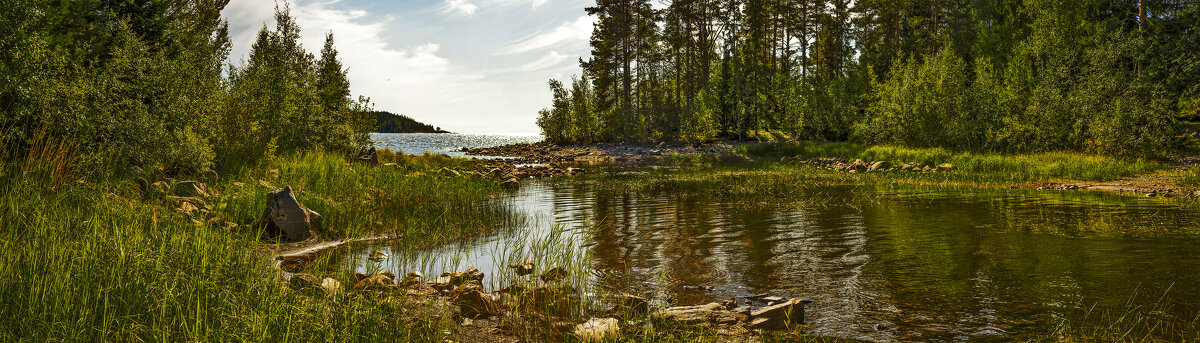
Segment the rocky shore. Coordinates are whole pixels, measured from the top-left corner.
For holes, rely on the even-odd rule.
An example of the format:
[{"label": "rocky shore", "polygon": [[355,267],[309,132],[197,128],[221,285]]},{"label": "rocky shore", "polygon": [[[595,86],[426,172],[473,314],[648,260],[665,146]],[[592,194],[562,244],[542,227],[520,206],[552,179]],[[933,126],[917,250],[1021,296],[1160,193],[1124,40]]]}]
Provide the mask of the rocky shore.
[{"label": "rocky shore", "polygon": [[[655,307],[643,297],[629,294],[617,294],[604,297],[598,301],[585,301],[584,295],[569,282],[567,271],[560,267],[551,268],[540,274],[533,273],[536,266],[527,262],[511,265],[517,276],[509,285],[494,291],[487,291],[483,285],[484,273],[474,268],[456,272],[447,272],[435,277],[427,277],[418,272],[411,272],[400,278],[390,272],[374,274],[356,273],[348,288],[334,277],[321,277],[300,273],[286,273],[281,283],[290,290],[314,297],[383,297],[399,306],[403,313],[433,320],[449,320],[458,325],[454,340],[472,342],[560,341],[569,335],[582,342],[597,342],[636,335],[651,328],[675,328],[683,330],[712,329],[720,336],[735,340],[774,331],[785,331],[803,327],[805,300],[784,298],[765,294],[700,305]],[[587,304],[600,304],[598,308]]]},{"label": "rocky shore", "polygon": [[573,162],[625,164],[651,163],[659,161],[663,156],[706,154],[727,154],[739,146],[756,143],[748,142],[718,142],[698,144],[670,143],[646,144],[647,145],[630,144],[561,145],[543,142],[514,144],[489,148],[461,149],[470,156],[498,156],[514,158],[517,163]]}]

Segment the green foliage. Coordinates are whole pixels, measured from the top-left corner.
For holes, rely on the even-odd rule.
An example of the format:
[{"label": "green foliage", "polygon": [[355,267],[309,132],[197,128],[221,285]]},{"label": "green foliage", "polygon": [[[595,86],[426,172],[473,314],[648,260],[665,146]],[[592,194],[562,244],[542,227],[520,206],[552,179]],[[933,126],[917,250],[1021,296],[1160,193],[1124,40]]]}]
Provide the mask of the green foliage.
[{"label": "green foliage", "polygon": [[865,148],[859,144],[843,142],[827,143],[820,143],[804,141],[797,142],[752,144],[735,148],[734,153],[743,155],[754,156],[815,158],[824,157],[836,157],[853,158],[858,156]]},{"label": "green foliage", "polygon": [[[12,159],[13,150],[0,149],[0,220],[0,295],[0,341],[286,341],[304,339],[355,341],[438,341],[445,326],[431,318],[404,312],[413,308],[380,296],[314,296],[285,287],[283,272],[266,259],[256,222],[262,214],[264,194],[271,189],[262,183],[295,186],[299,199],[324,216],[325,238],[358,237],[379,233],[401,234],[411,247],[427,246],[487,233],[515,223],[520,218],[501,203],[479,205],[503,190],[494,179],[440,177],[433,171],[463,162],[442,157],[381,155],[386,160],[403,167],[372,167],[365,164],[347,164],[343,155],[323,153],[289,155],[209,184],[211,196],[195,204],[209,209],[191,216],[178,211],[178,199],[145,196],[135,180],[81,166],[77,146],[64,139],[34,132],[27,154]],[[328,275],[349,288],[355,280],[351,274]],[[276,178],[268,171],[280,170]]]},{"label": "green foliage", "polygon": [[1163,169],[1163,165],[1152,161],[1065,152],[1026,154],[1009,154],[956,152],[941,148],[913,148],[886,145],[865,147],[857,144],[844,142],[822,143],[801,141],[797,142],[752,144],[739,147],[733,153],[750,156],[777,158],[782,156],[802,158],[841,157],[851,160],[860,159],[867,162],[888,161],[894,166],[909,164],[919,168],[925,166],[936,167],[947,163],[953,166],[950,172],[988,180],[1013,182],[1069,180],[1104,181],[1144,174]]},{"label": "green foliage", "polygon": [[[1120,2],[1027,0],[906,2],[881,0],[852,1],[836,0],[757,1],[669,0],[664,9],[645,8],[641,1],[605,0],[587,10],[601,19],[592,35],[593,57],[581,64],[592,81],[590,118],[599,119],[594,129],[560,120],[544,120],[555,140],[572,142],[669,140],[700,141],[717,137],[755,139],[788,136],[803,139],[882,143],[976,151],[1015,152],[1075,151],[1130,156],[1157,156],[1179,147],[1177,119],[1198,120],[1200,36],[1194,29],[1200,10],[1195,4],[1159,1]],[[1128,15],[1149,8],[1145,21]],[[555,108],[564,102],[556,95]]]},{"label": "green foliage", "polygon": [[44,131],[55,137],[68,137],[78,143],[80,153],[121,169],[130,165],[177,174],[197,174],[214,168],[256,164],[276,150],[293,151],[317,148],[332,151],[349,150],[366,143],[370,122],[367,99],[351,101],[344,68],[337,59],[330,34],[319,61],[302,50],[297,41],[299,30],[284,8],[277,16],[281,23],[276,33],[261,35],[249,66],[224,72],[224,63],[230,48],[227,25],[220,14],[227,0],[138,0],[53,3],[44,1],[24,1],[2,9],[0,78],[0,123],[2,143],[17,150],[19,155],[28,150],[34,132]]},{"label": "green foliage", "polygon": [[383,111],[374,111],[373,113],[375,120],[374,132],[387,133],[445,133],[439,127],[435,127],[431,125],[419,122],[407,116]]}]

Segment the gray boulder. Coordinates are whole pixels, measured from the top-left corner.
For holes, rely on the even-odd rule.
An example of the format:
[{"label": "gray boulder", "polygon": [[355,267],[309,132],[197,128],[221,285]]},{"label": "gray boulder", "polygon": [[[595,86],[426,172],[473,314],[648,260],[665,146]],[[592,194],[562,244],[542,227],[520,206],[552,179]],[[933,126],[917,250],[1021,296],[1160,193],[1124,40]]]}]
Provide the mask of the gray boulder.
[{"label": "gray boulder", "polygon": [[268,194],[267,207],[263,216],[267,232],[273,235],[282,235],[287,241],[302,241],[308,239],[312,230],[320,230],[321,215],[309,209],[296,200],[293,189],[289,186],[282,189],[278,189]]},{"label": "gray boulder", "polygon": [[374,165],[378,164],[378,157],[377,150],[372,146],[364,146],[360,151],[357,158],[358,161]]}]

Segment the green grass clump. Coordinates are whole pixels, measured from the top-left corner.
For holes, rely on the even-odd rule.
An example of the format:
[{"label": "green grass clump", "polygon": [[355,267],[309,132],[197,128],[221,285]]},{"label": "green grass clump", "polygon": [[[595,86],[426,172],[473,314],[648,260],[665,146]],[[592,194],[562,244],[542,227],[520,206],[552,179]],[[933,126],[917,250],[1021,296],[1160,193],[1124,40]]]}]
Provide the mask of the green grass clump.
[{"label": "green grass clump", "polygon": [[[262,166],[217,178],[205,177],[212,195],[202,199],[187,199],[205,210],[189,215],[179,211],[180,198],[144,190],[145,181],[163,180],[177,186],[178,181],[145,174],[135,177],[97,169],[82,168],[73,145],[46,140],[25,156],[5,156],[0,167],[0,323],[1,341],[442,341],[445,329],[434,318],[402,315],[403,306],[386,298],[351,294],[328,298],[291,290],[283,284],[283,274],[268,260],[256,221],[265,207],[266,192],[275,187],[294,186],[302,203],[323,214],[324,238],[352,237],[386,233],[401,234],[414,245],[433,245],[442,240],[482,234],[517,222],[516,216],[490,201],[502,190],[494,179],[445,176],[438,169],[466,162],[434,156],[384,156],[389,166],[353,163],[343,156],[316,152],[274,158]],[[342,279],[347,288],[353,279]]]},{"label": "green grass clump", "polygon": [[1112,180],[1162,170],[1162,165],[1156,162],[1140,159],[1125,159],[1103,156],[1061,152],[1055,153],[1021,154],[1012,155],[962,152],[956,153],[939,148],[925,149],[918,149],[889,146],[875,146],[865,150],[857,157],[867,161],[889,161],[895,164],[904,163],[911,163],[918,166],[923,165],[936,166],[946,163],[952,164],[954,172],[975,174],[991,178],[1015,181],[1064,180],[1099,181]]},{"label": "green grass clump", "polygon": [[1055,153],[1018,154],[955,152],[939,148],[909,148],[893,146],[875,146],[865,147],[851,143],[789,142],[751,145],[740,147],[734,152],[743,155],[764,157],[797,156],[803,158],[828,157],[843,157],[851,160],[860,159],[868,162],[877,161],[887,161],[896,166],[908,164],[918,167],[926,166],[935,167],[948,163],[953,166],[952,172],[961,179],[1020,182],[1064,180],[1095,181],[1108,181],[1158,171],[1164,167],[1159,163],[1142,159],[1126,159],[1096,155],[1060,152]]},{"label": "green grass clump", "polygon": [[1182,185],[1195,186],[1200,186],[1200,167],[1196,167],[1185,170],[1177,177],[1177,183]]},{"label": "green grass clump", "polygon": [[755,144],[740,146],[734,150],[734,154],[763,157],[797,157],[806,158],[829,157],[839,157],[852,158],[859,155],[865,148],[859,144],[842,142],[826,143],[818,142],[798,141],[796,142]]}]

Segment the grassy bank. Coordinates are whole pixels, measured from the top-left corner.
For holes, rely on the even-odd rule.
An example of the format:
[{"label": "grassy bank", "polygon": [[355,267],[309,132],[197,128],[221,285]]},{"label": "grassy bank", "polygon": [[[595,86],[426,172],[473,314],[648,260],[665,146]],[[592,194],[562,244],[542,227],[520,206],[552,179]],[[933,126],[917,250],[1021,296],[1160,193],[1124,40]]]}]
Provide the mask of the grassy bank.
[{"label": "grassy bank", "polygon": [[[79,161],[71,145],[45,142],[24,160],[6,156],[0,170],[0,323],[0,341],[440,341],[457,338],[458,324],[417,312],[398,299],[353,291],[331,298],[294,291],[283,285],[283,275],[267,261],[264,247],[269,247],[256,224],[263,211],[267,191],[292,185],[300,201],[323,215],[322,239],[391,234],[402,235],[407,248],[429,247],[521,226],[524,218],[493,199],[504,191],[497,179],[451,176],[440,169],[466,166],[474,162],[440,156],[406,156],[382,152],[380,166],[358,163],[339,155],[313,152],[273,158],[256,167],[217,177],[195,177],[208,185],[210,196],[180,197],[183,177],[167,177],[152,171],[129,172],[112,168],[95,168],[87,161]],[[841,173],[795,173],[795,166],[753,165],[632,174],[603,186],[645,192],[668,192],[698,199],[758,196],[767,201],[794,200],[797,188],[869,184],[873,175]],[[580,281],[587,281],[588,258],[564,241],[578,238],[553,236],[510,251],[498,263],[525,260],[570,267]],[[661,342],[708,342],[718,339],[716,331],[659,327],[624,335],[618,341]],[[801,333],[782,333],[761,336],[763,341],[839,342],[844,340],[808,336]],[[348,286],[355,278],[347,272],[326,273]],[[326,272],[329,261],[318,261],[309,269],[314,275]],[[836,194],[811,200],[817,203],[838,200]],[[199,208],[187,212],[184,202]],[[151,185],[161,179],[165,188]]]},{"label": "grassy bank", "polygon": [[1162,170],[1163,166],[1157,162],[1140,159],[1126,159],[1077,153],[1001,154],[961,152],[954,152],[938,148],[908,148],[892,146],[866,146],[850,143],[787,142],[740,146],[734,153],[749,156],[767,158],[794,157],[802,158],[841,157],[851,160],[861,159],[869,163],[873,161],[887,161],[894,165],[911,164],[915,166],[936,166],[948,163],[954,166],[951,174],[959,179],[1002,182],[1030,182],[1067,180],[1090,181],[1108,181]]},{"label": "grassy bank", "polygon": [[[448,177],[436,173],[439,168],[466,162],[433,156],[413,157],[384,155],[385,161],[396,165],[373,167],[349,162],[344,156],[311,153],[275,158],[258,168],[206,180],[210,197],[180,198],[172,195],[180,183],[148,173],[133,175],[86,167],[69,144],[45,144],[24,160],[5,162],[0,175],[0,310],[0,341],[290,341],[337,340],[368,341],[432,341],[443,335],[438,323],[421,318],[397,316],[397,305],[382,298],[358,297],[351,300],[304,296],[281,286],[282,276],[261,253],[261,232],[255,224],[264,209],[266,192],[275,187],[294,186],[300,201],[324,216],[323,238],[353,237],[380,233],[399,234],[415,245],[433,245],[445,240],[468,237],[514,225],[521,220],[500,206],[480,205],[502,190],[498,183],[488,179]],[[170,186],[167,190],[145,185],[162,178]],[[189,214],[179,209],[185,201],[200,209]]]},{"label": "grassy bank", "polygon": [[[520,226],[524,219],[493,199],[504,191],[497,179],[451,176],[440,169],[462,167],[473,162],[441,156],[410,156],[381,153],[381,166],[357,163],[337,154],[309,153],[272,158],[260,166],[217,177],[169,178],[152,171],[123,171],[116,168],[89,168],[92,162],[78,160],[72,145],[47,142],[21,161],[7,155],[0,171],[0,295],[0,341],[364,341],[429,342],[461,339],[459,324],[415,308],[402,298],[350,291],[330,298],[286,287],[283,273],[268,260],[270,243],[256,224],[265,206],[265,194],[276,187],[293,186],[300,201],[324,216],[321,240],[397,233],[408,248],[428,247]],[[531,241],[525,254],[514,250],[507,258],[570,266],[577,280],[587,280],[586,259],[570,249],[560,240]],[[619,341],[706,342],[717,338],[716,331],[660,329],[621,336]],[[317,261],[308,267],[311,274],[333,277],[349,287],[355,278],[347,271],[327,273],[328,261]],[[186,178],[206,182],[208,196],[180,196]],[[840,341],[790,333],[770,337],[791,341]],[[540,341],[537,327],[514,334]],[[190,212],[184,202],[198,208]]]}]

